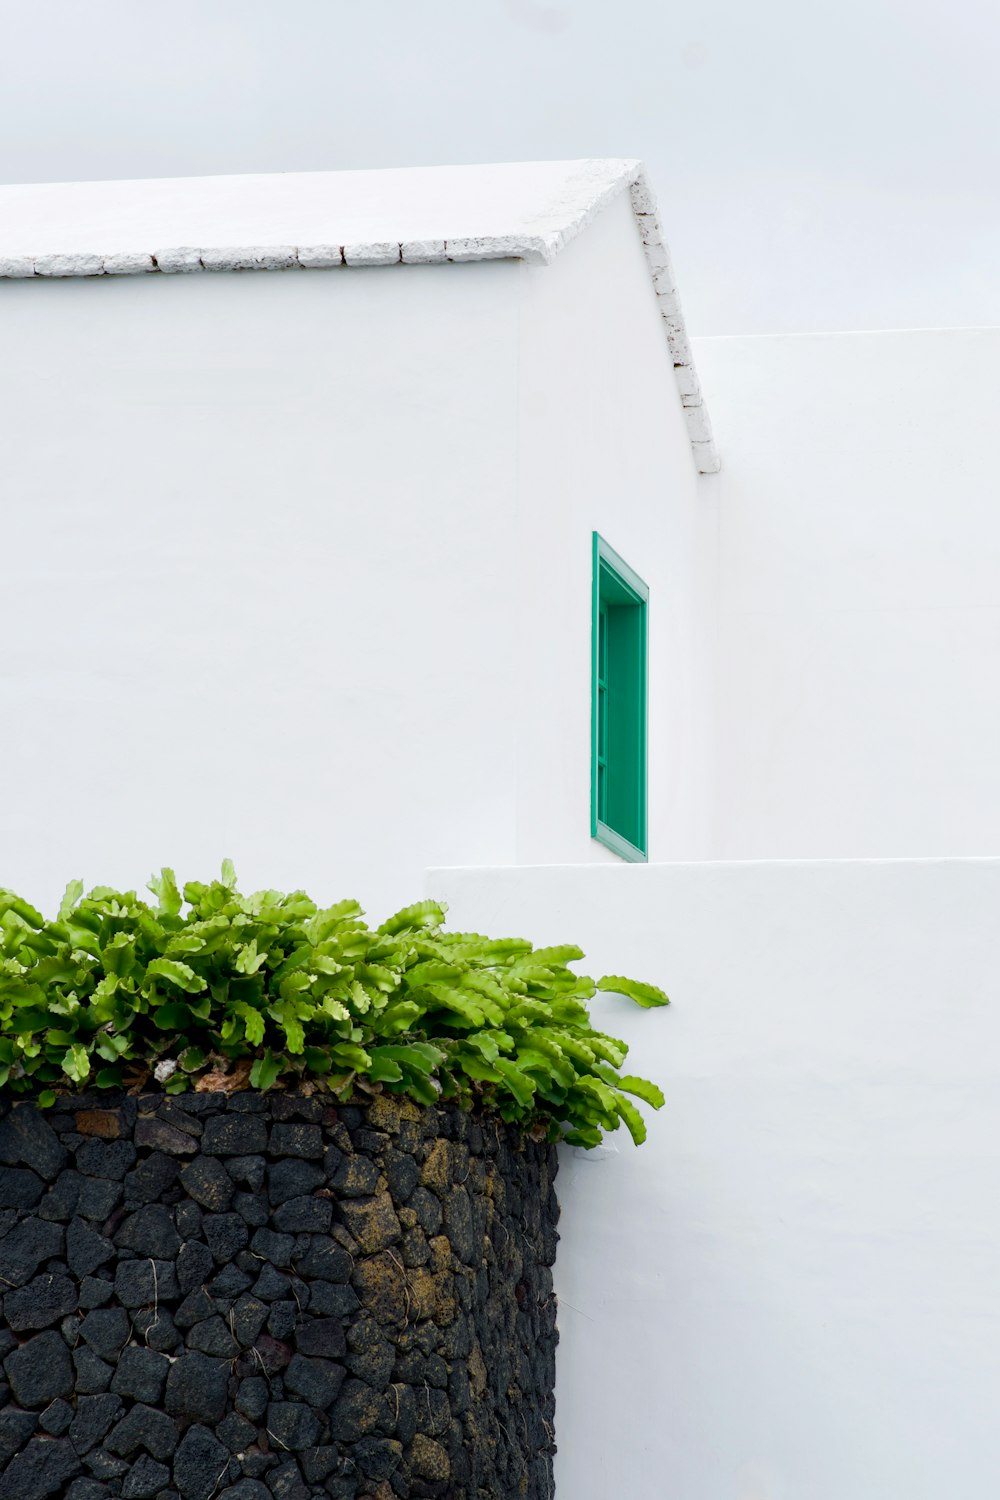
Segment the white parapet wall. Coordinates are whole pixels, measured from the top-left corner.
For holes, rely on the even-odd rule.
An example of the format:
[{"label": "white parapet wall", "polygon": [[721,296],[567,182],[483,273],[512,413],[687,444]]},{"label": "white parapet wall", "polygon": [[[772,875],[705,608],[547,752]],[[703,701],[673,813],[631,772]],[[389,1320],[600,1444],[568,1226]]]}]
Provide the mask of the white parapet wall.
[{"label": "white parapet wall", "polygon": [[1000,402],[1000,328],[702,339],[695,349],[726,463],[713,489],[718,509],[718,711],[715,743],[713,854],[722,859],[991,855],[1000,852],[1000,518],[995,412]]},{"label": "white parapet wall", "polygon": [[1000,1300],[996,1291],[1000,1227],[1000,923],[1000,859],[567,867],[431,872],[427,889],[449,900],[456,925],[585,946],[589,973],[621,972],[663,984],[675,1002],[668,1011],[641,1012],[612,997],[594,1002],[603,1026],[631,1042],[630,1069],[660,1081],[668,1097],[641,1151],[619,1136],[597,1153],[565,1151],[560,1179],[563,1220],[557,1275],[561,1329],[557,1397],[557,1494],[568,1500],[983,1500],[1000,1474]]}]

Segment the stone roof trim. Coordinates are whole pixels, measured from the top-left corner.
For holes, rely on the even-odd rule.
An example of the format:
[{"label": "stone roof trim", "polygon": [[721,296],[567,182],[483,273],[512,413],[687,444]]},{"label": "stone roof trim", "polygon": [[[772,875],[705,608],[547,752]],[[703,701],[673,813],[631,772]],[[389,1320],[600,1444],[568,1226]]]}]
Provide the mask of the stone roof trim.
[{"label": "stone roof trim", "polygon": [[0,280],[217,272],[304,270],[468,262],[515,258],[534,265],[548,265],[620,192],[628,191],[654,289],[697,469],[702,473],[717,473],[721,464],[684,323],[671,260],[652,190],[642,162],[635,160],[582,160],[563,193],[517,233],[464,238],[334,245],[194,248],[180,247],[104,255],[90,253],[0,256]]}]

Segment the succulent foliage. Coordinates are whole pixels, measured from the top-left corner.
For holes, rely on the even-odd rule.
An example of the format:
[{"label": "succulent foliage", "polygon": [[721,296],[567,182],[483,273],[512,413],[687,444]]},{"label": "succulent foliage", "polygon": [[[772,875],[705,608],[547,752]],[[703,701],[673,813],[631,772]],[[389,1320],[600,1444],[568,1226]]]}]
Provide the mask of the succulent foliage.
[{"label": "succulent foliage", "polygon": [[594,1028],[586,1003],[598,990],[619,993],[645,1008],[668,1003],[661,989],[614,975],[595,981],[570,969],[584,955],[575,945],[535,948],[527,941],[444,931],[445,905],[429,899],[405,908],[373,930],[351,899],[322,910],[302,891],[239,893],[232,863],[224,862],[220,881],[179,885],[168,868],[150,881],[155,906],[131,893],[71,882],[53,922],[10,891],[0,890],[0,1085],[49,1103],[57,1092],[81,1088],[142,1088],[153,1078],[172,1094],[195,1088],[279,1087],[330,1091],[340,1099],[383,1088],[431,1105],[440,1099],[481,1106],[524,1128],[589,1148],[623,1121],[638,1144],[647,1132],[635,1098],[659,1109],[664,1097],[654,1083],[622,1073],[628,1046]]}]

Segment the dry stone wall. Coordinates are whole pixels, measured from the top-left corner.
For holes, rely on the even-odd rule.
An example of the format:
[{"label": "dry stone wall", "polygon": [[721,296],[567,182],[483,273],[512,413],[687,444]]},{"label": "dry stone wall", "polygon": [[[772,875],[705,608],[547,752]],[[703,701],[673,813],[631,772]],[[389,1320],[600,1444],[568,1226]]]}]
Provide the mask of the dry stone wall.
[{"label": "dry stone wall", "polygon": [[179,1096],[74,1097],[43,1113],[28,1103],[1,1102],[0,1126],[0,1500],[100,1500],[113,1495],[128,1500],[417,1500],[551,1500],[556,1322],[551,1270],[556,1248],[555,1151],[493,1121],[452,1109],[424,1109],[384,1094],[361,1109],[298,1096],[208,1093]]}]

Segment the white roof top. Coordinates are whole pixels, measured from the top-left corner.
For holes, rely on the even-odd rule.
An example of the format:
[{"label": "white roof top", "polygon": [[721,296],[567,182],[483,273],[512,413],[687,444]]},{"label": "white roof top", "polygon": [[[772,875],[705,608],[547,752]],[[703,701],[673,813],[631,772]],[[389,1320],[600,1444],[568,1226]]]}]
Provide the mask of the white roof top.
[{"label": "white roof top", "polygon": [[684,329],[666,246],[640,161],[609,159],[496,165],[0,186],[0,279],[222,270],[277,270],[516,258],[546,265],[612,199],[629,190],[647,253],[699,468],[710,473],[719,465]]}]

